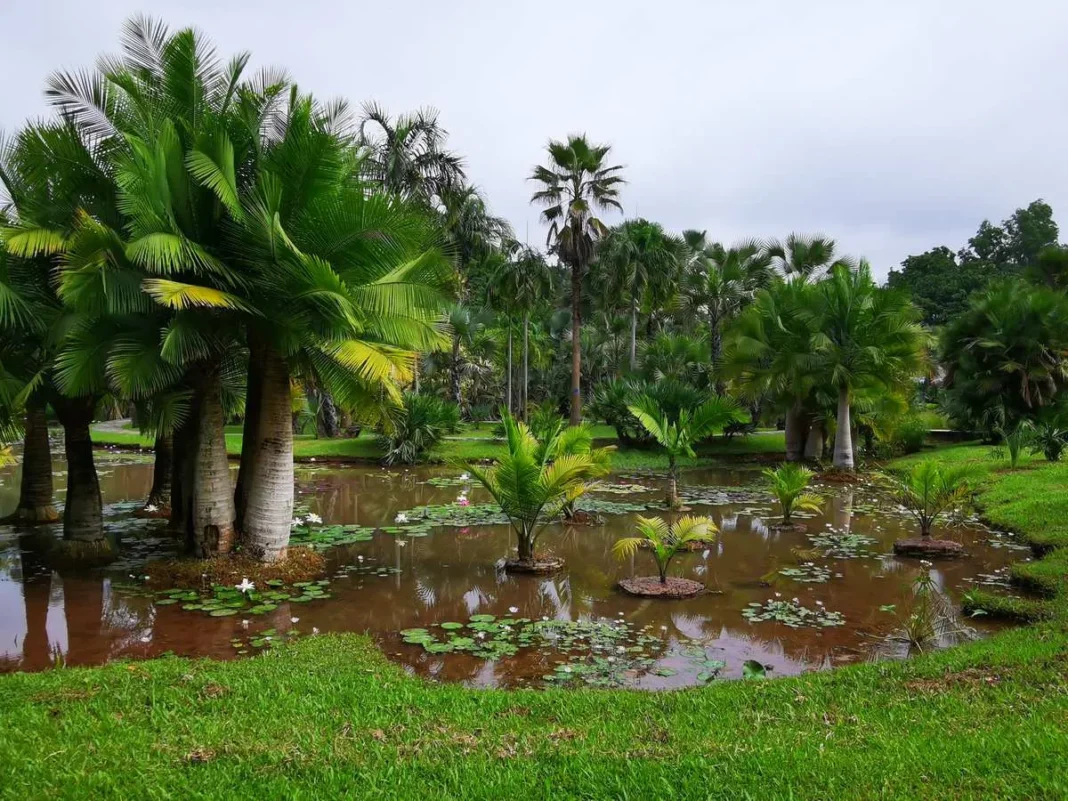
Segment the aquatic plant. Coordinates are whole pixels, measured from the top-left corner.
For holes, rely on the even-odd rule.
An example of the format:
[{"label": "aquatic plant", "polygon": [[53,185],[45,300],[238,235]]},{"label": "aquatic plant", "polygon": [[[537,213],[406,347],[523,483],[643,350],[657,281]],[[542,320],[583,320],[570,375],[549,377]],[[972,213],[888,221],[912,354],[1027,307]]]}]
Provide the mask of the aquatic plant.
[{"label": "aquatic plant", "polygon": [[614,544],[613,551],[617,558],[624,559],[631,557],[642,545],[648,545],[651,549],[657,565],[660,584],[667,584],[667,570],[671,561],[692,542],[707,542],[714,539],[719,532],[711,518],[699,516],[686,516],[672,524],[660,518],[649,518],[638,516],[636,524],[640,536],[621,539]]},{"label": "aquatic plant", "polygon": [[775,469],[764,469],[763,474],[772,493],[779,503],[782,511],[782,524],[791,524],[793,510],[818,512],[821,508],[821,499],[817,495],[805,492],[813,476],[813,471],[797,463],[786,463]]},{"label": "aquatic plant", "polygon": [[797,597],[789,600],[781,600],[781,594],[777,593],[775,597],[763,603],[753,601],[742,611],[742,615],[751,622],[779,622],[790,628],[815,627],[831,627],[844,625],[844,619],[841,613],[827,610],[821,601],[815,601],[815,608],[805,607]]},{"label": "aquatic plant", "polygon": [[901,470],[884,474],[896,501],[919,522],[922,538],[930,537],[932,527],[942,515],[969,500],[971,493],[971,470],[968,466],[944,465],[929,458]]}]

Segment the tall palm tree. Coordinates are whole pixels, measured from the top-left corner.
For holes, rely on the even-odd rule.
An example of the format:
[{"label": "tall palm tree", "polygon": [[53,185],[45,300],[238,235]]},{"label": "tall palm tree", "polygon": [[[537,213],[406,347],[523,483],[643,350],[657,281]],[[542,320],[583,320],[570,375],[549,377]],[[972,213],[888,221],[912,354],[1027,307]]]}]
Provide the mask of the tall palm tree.
[{"label": "tall palm tree", "polygon": [[757,240],[745,240],[726,249],[716,243],[708,243],[704,232],[685,231],[684,239],[691,254],[684,279],[683,296],[689,308],[707,316],[712,364],[716,372],[715,383],[716,393],[723,394],[725,387],[721,374],[724,330],[752,301],[757,291],[769,284],[772,275],[771,266],[772,257],[764,243]]},{"label": "tall palm tree", "polygon": [[[553,292],[553,272],[542,255],[535,250],[526,246],[517,246],[511,255],[501,261],[492,279],[492,293],[498,304],[510,314],[521,314],[523,329],[522,360],[522,378],[519,403],[520,417],[525,422],[527,418],[529,391],[529,337],[530,315],[537,306],[550,298]],[[511,371],[511,335],[509,331],[509,388]]]},{"label": "tall palm tree", "polygon": [[630,322],[629,371],[637,371],[637,327],[639,307],[646,302],[652,309],[663,305],[673,293],[678,282],[683,250],[682,241],[665,233],[661,225],[643,219],[627,220],[609,231],[597,247],[597,260],[603,271],[603,277],[612,293],[623,298],[629,309]]},{"label": "tall palm tree", "polygon": [[377,103],[366,103],[363,108],[363,116],[359,126],[359,142],[365,154],[363,166],[365,176],[391,194],[420,202],[429,207],[438,198],[462,185],[465,178],[463,159],[444,148],[448,132],[438,122],[438,112],[433,109],[423,109],[393,118]]},{"label": "tall palm tree", "polygon": [[623,210],[618,200],[620,187],[624,180],[620,174],[623,166],[607,164],[611,146],[590,144],[585,137],[573,135],[565,142],[551,140],[548,145],[549,166],[536,166],[530,179],[542,185],[532,196],[532,202],[544,206],[541,217],[549,226],[547,241],[552,250],[571,271],[571,334],[572,354],[571,377],[571,425],[578,425],[582,418],[581,373],[582,367],[581,334],[583,277],[593,257],[596,242],[607,234],[608,228],[594,213],[600,211]]},{"label": "tall palm tree", "polygon": [[833,466],[844,471],[854,468],[851,410],[853,394],[860,386],[879,387],[889,391],[913,380],[920,372],[924,363],[926,336],[920,324],[920,312],[902,293],[878,287],[872,279],[869,266],[863,260],[855,271],[843,265],[833,267],[828,278],[817,285],[816,305],[811,312],[812,328],[816,333],[812,340],[815,368],[820,377],[839,392]]},{"label": "tall palm tree", "polygon": [[855,268],[856,264],[851,258],[839,256],[835,240],[822,235],[808,236],[792,233],[782,242],[773,240],[767,244],[766,252],[774,267],[785,277],[799,276],[811,281],[817,281],[827,272],[837,265]]}]

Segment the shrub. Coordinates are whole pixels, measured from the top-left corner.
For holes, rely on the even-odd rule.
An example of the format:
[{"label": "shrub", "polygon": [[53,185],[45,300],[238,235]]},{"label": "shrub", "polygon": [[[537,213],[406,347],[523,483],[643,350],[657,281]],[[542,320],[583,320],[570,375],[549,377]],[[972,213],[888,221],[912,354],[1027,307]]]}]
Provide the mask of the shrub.
[{"label": "shrub", "polygon": [[404,398],[402,408],[385,424],[378,441],[385,452],[383,459],[385,464],[390,465],[398,463],[413,464],[421,460],[441,439],[444,435],[458,429],[460,418],[459,406],[431,395],[406,394]]},{"label": "shrub", "polygon": [[790,524],[793,510],[810,511],[819,511],[821,507],[821,498],[806,491],[813,475],[812,471],[796,463],[786,463],[773,470],[765,469],[763,473],[773,494],[779,502],[782,511],[784,524]]},{"label": "shrub", "polygon": [[643,398],[650,398],[667,418],[669,422],[677,422],[683,410],[691,411],[701,406],[711,398],[710,394],[685,383],[674,380],[653,381],[631,378],[627,379],[615,379],[598,385],[594,393],[592,408],[593,414],[615,429],[619,439],[624,445],[646,447],[651,446],[655,440],[628,408]]},{"label": "shrub", "polygon": [[1042,453],[1049,462],[1058,462],[1068,441],[1068,430],[1061,428],[1057,422],[1046,421],[1036,426],[1032,435],[1030,447],[1032,453]]},{"label": "shrub", "polygon": [[908,414],[894,431],[891,438],[891,442],[894,453],[901,454],[911,454],[919,452],[924,444],[929,426],[923,415],[918,414]]}]

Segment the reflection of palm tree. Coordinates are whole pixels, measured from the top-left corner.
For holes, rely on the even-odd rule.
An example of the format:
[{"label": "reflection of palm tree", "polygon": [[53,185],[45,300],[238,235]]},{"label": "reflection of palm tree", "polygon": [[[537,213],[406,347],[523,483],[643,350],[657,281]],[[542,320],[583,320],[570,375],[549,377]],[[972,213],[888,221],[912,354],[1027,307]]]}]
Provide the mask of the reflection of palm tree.
[{"label": "reflection of palm tree", "polygon": [[35,552],[20,541],[20,553],[23,599],[26,622],[26,633],[23,643],[23,651],[21,668],[25,670],[39,669],[48,666],[50,659],[50,650],[47,629],[47,618],[49,606],[52,577],[51,571],[45,568]]},{"label": "reflection of palm tree", "polygon": [[66,663],[73,665],[86,665],[100,660],[93,651],[103,636],[104,600],[104,583],[100,578],[64,576],[60,573],[60,580],[63,590],[63,606],[67,637]]}]

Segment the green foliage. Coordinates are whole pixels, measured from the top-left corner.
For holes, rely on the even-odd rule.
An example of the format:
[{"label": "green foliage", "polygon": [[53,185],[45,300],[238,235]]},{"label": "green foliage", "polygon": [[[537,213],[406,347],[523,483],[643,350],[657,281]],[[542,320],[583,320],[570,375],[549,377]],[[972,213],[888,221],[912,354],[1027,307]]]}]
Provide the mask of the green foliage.
[{"label": "green foliage", "polygon": [[934,459],[927,459],[885,475],[897,502],[919,522],[922,537],[927,537],[938,518],[969,501],[972,493],[973,470],[967,466],[945,465]]},{"label": "green foliage", "polygon": [[1008,453],[1010,469],[1014,470],[1018,467],[1024,451],[1033,441],[1033,428],[1027,420],[1021,420],[1008,431],[999,431]]},{"label": "green foliage", "polygon": [[381,434],[379,443],[384,452],[383,461],[387,464],[414,464],[422,460],[440,441],[445,434],[459,427],[459,409],[455,404],[427,394],[405,394],[402,409],[395,413]]},{"label": "green foliage", "polygon": [[783,516],[783,522],[789,524],[794,510],[817,512],[822,508],[821,499],[817,495],[805,492],[813,476],[812,471],[798,463],[785,463],[775,469],[764,469],[763,474],[774,497],[779,501]]},{"label": "green foliage", "polygon": [[1059,422],[1054,420],[1045,420],[1035,425],[1031,438],[1031,453],[1042,453],[1048,461],[1053,462],[1059,461],[1068,442],[1068,429],[1062,428]]},{"label": "green foliage", "polygon": [[710,517],[686,516],[674,522],[667,522],[661,518],[649,518],[637,516],[636,526],[640,536],[617,540],[613,547],[613,552],[620,560],[630,558],[643,546],[650,548],[656,561],[660,583],[666,583],[668,566],[674,558],[694,543],[712,543],[718,534],[718,530]]}]

